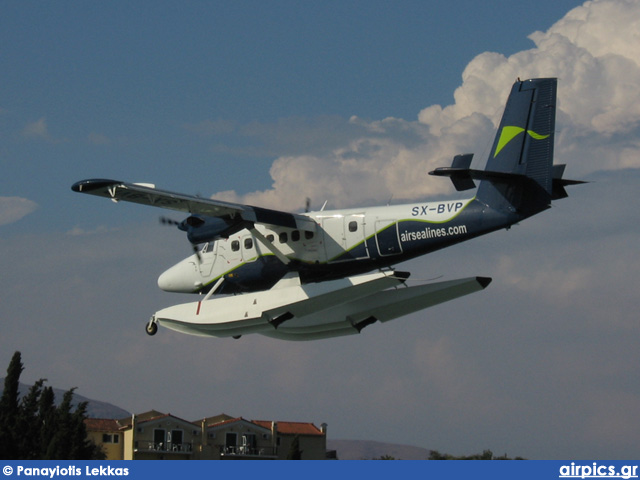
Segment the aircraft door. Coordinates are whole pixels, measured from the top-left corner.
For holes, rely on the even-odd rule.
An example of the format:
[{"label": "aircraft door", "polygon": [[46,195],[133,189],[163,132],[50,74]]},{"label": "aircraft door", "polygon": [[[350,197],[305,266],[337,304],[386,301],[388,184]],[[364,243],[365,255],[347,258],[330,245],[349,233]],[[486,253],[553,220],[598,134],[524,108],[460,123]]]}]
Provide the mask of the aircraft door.
[{"label": "aircraft door", "polygon": [[200,257],[199,268],[200,272],[203,277],[208,277],[211,273],[216,256],[217,244],[218,242],[213,241],[208,243],[201,249],[200,253]]},{"label": "aircraft door", "polygon": [[379,256],[387,256],[401,254],[402,252],[402,248],[399,237],[398,230],[398,223],[393,220],[377,220],[375,224],[376,234],[376,243],[378,250]]},{"label": "aircraft door", "polygon": [[256,260],[257,256],[256,241],[252,235],[246,235],[241,238],[240,243],[241,241],[242,258],[244,262],[252,262]]},{"label": "aircraft door", "polygon": [[328,261],[331,262],[342,260],[341,257],[345,250],[346,239],[344,235],[344,217],[340,216],[334,216],[332,217],[326,217],[322,218],[322,224],[324,239],[325,251]]},{"label": "aircraft door", "polygon": [[226,270],[238,264],[242,261],[241,240],[238,236],[224,240],[220,240],[216,241],[216,253],[214,257],[219,264],[219,267]]},{"label": "aircraft door", "polygon": [[368,258],[369,254],[365,239],[365,228],[364,215],[360,214],[354,214],[345,216],[326,217],[322,219],[322,225],[324,232],[324,242],[326,255],[329,262],[337,262]]},{"label": "aircraft door", "polygon": [[360,259],[369,258],[369,252],[365,240],[364,215],[360,214],[361,215],[349,215],[344,217],[344,229],[345,247],[351,254],[351,259]]}]

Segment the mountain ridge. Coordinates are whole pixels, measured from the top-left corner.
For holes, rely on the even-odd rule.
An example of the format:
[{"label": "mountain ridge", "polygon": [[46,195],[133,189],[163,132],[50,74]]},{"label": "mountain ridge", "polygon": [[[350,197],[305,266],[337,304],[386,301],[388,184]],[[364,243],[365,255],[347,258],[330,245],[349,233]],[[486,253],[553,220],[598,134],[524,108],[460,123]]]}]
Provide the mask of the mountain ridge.
[{"label": "mountain ridge", "polygon": [[[105,402],[88,398],[78,394],[74,391],[72,402],[73,409],[81,402],[87,402],[87,417],[92,418],[115,419],[119,419],[131,416],[131,413],[115,405]],[[55,404],[59,406],[66,391],[52,386],[55,397]],[[19,382],[19,397],[20,399],[27,394],[31,386]],[[0,379],[0,395],[4,388],[4,377]]]},{"label": "mountain ridge", "polygon": [[431,450],[425,448],[409,445],[389,443],[369,440],[339,440],[327,439],[327,450],[336,450],[338,460],[360,460],[379,459],[382,457],[399,460],[425,460],[429,458]]}]

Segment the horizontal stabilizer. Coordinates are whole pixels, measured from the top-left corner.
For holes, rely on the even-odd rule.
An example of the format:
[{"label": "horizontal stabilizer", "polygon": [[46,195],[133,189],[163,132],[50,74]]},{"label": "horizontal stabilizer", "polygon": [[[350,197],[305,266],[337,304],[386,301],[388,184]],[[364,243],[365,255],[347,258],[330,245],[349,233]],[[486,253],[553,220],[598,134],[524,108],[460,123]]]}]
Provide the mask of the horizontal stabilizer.
[{"label": "horizontal stabilizer", "polygon": [[552,193],[552,200],[562,199],[568,197],[568,195],[564,187],[572,185],[583,184],[589,182],[574,180],[564,179],[562,178],[566,165],[562,164],[553,166]]},{"label": "horizontal stabilizer", "polygon": [[[506,184],[522,184],[527,182],[528,178],[526,175],[504,172],[495,172],[465,168],[447,167],[441,167],[429,172],[429,175],[450,177],[457,190],[464,190],[474,188],[473,180],[477,180],[481,181],[486,180],[493,183]],[[465,185],[465,181],[468,188],[458,188],[458,185]]]},{"label": "horizontal stabilizer", "polygon": [[[451,167],[441,167],[429,172],[430,175],[447,177],[451,178],[453,184],[457,191],[467,190],[475,187],[474,180],[483,181],[487,181],[495,185],[508,186],[515,186],[527,191],[532,195],[544,195],[540,185],[533,179],[526,175],[507,172],[503,172],[479,170],[456,166],[456,159],[460,156],[456,156]],[[565,165],[553,165],[553,174],[551,200],[565,199],[568,195],[564,187],[572,185],[584,184],[588,182],[583,181],[564,179],[562,177],[564,171]]]},{"label": "horizontal stabilizer", "polygon": [[475,188],[476,186],[470,174],[467,174],[474,154],[463,154],[461,155],[456,155],[453,160],[451,169],[459,173],[450,176],[453,184],[457,191],[463,191]]}]

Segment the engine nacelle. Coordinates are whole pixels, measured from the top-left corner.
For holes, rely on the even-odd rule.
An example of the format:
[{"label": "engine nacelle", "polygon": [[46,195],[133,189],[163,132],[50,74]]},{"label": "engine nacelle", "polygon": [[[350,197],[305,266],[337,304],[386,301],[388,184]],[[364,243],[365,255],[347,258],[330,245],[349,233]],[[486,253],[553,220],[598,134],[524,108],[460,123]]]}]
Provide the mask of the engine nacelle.
[{"label": "engine nacelle", "polygon": [[179,229],[186,232],[188,240],[194,245],[211,241],[221,238],[227,238],[231,235],[243,229],[250,227],[250,223],[241,218],[233,219],[229,217],[210,217],[193,215],[178,224]]}]

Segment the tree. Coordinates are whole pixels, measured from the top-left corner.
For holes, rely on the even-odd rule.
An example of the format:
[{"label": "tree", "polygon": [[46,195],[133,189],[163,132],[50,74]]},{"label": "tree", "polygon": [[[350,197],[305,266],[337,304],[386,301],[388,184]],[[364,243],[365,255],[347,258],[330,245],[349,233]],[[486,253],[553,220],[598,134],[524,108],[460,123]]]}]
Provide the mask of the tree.
[{"label": "tree", "polygon": [[39,408],[37,417],[37,421],[39,433],[39,437],[38,454],[39,458],[45,458],[46,453],[56,431],[56,415],[55,398],[52,387],[45,387],[39,400]]},{"label": "tree", "polygon": [[287,460],[301,460],[302,455],[303,451],[301,450],[300,449],[299,437],[297,434],[292,441],[287,457]]},{"label": "tree", "polygon": [[72,412],[73,388],[66,392],[60,405],[56,408],[53,388],[43,386],[45,379],[38,380],[20,402],[19,397],[19,378],[23,368],[20,352],[15,352],[7,371],[4,388],[0,402],[0,459],[29,460],[40,459],[63,460],[73,460],[105,459],[104,454],[100,448],[88,440],[85,424],[87,402],[80,403]]},{"label": "tree", "polygon": [[[429,460],[511,460],[506,454],[500,457],[494,457],[492,450],[487,449],[480,454],[475,454],[467,456],[458,456],[458,457],[448,454],[443,454],[435,450],[431,450],[430,453]],[[522,457],[515,457],[516,460],[522,460]]]},{"label": "tree", "polygon": [[17,440],[18,444],[18,451],[23,453],[21,455],[23,459],[35,460],[40,458],[40,426],[38,420],[39,405],[43,387],[44,380],[40,379],[31,387],[27,395],[23,397],[20,407],[21,411],[18,420],[17,430],[20,434]]},{"label": "tree", "polygon": [[14,458],[17,453],[17,441],[19,437],[18,425],[19,421],[19,379],[23,369],[20,352],[16,351],[11,359],[4,382],[4,387],[0,401],[0,458]]},{"label": "tree", "polygon": [[73,388],[64,394],[62,402],[58,406],[56,410],[54,420],[56,428],[53,436],[48,444],[44,458],[48,460],[59,459],[71,459],[71,454],[73,437],[72,437],[71,414],[71,402],[73,394]]}]

